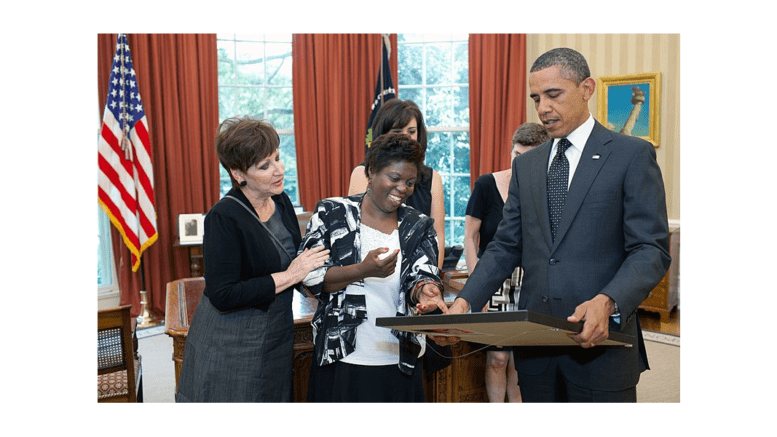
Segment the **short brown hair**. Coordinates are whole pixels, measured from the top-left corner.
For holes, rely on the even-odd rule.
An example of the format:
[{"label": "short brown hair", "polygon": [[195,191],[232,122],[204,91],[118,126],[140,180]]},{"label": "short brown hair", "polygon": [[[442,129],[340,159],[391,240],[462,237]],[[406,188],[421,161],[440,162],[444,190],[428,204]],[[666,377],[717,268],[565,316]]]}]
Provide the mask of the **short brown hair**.
[{"label": "short brown hair", "polygon": [[511,148],[517,144],[528,147],[533,147],[541,144],[548,140],[549,136],[545,128],[541,124],[535,123],[524,123],[516,129],[512,138]]},{"label": "short brown hair", "polygon": [[230,177],[233,187],[237,188],[238,184],[232,175],[230,170],[238,170],[245,172],[252,166],[273,153],[278,149],[280,141],[277,132],[269,121],[248,116],[227,118],[219,126],[215,140],[215,148],[217,156],[221,164],[227,171]]}]

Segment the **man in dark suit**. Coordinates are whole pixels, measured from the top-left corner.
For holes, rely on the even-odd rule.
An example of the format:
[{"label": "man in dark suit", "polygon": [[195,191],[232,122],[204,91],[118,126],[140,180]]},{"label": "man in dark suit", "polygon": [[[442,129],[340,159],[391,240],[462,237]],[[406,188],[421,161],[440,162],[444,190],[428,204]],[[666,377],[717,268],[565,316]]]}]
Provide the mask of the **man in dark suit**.
[{"label": "man in dark suit", "polygon": [[[583,323],[582,331],[572,338],[581,346],[516,347],[515,355],[523,402],[636,402],[636,386],[641,372],[649,367],[636,312],[638,306],[664,275],[670,264],[669,237],[663,181],[652,145],[641,139],[609,131],[592,118],[587,101],[594,96],[596,83],[583,56],[572,49],[554,49],[538,57],[529,72],[530,93],[541,121],[551,136],[550,141],[514,159],[508,199],[496,234],[451,308],[451,313],[478,311],[516,266],[522,266],[525,272],[518,308]],[[608,337],[609,328],[633,336],[638,340],[634,347],[608,347],[595,345]]]}]

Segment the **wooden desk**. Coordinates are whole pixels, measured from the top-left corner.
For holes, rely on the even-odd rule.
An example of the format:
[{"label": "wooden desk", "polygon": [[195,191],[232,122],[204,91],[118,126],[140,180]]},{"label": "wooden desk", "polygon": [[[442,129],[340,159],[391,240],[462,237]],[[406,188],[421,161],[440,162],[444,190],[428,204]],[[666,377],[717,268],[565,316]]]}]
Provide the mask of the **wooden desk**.
[{"label": "wooden desk", "polygon": [[[431,375],[425,375],[425,393],[427,402],[488,402],[487,394],[485,388],[485,375],[486,353],[482,350],[483,346],[462,341],[451,347],[452,355],[451,365]],[[444,300],[450,306],[465,283],[468,275],[467,270],[444,271],[442,277],[445,289]]]},{"label": "wooden desk", "polygon": [[648,296],[639,307],[639,309],[646,311],[659,313],[661,322],[665,323],[668,322],[671,312],[676,308],[679,302],[679,292],[678,288],[680,255],[680,228],[676,228],[670,232],[670,253],[672,260],[670,267],[658,285],[652,290]]},{"label": "wooden desk", "polygon": [[[425,389],[427,402],[487,402],[487,396],[485,390],[485,351],[472,352],[482,346],[461,342],[452,347],[452,356],[461,358],[454,358],[451,365],[431,375],[425,375]],[[313,347],[312,330],[310,323],[317,307],[317,300],[294,292],[293,304],[294,320],[293,385],[293,402],[306,402],[310,370],[313,358]],[[174,350],[173,357],[177,390],[190,320],[203,291],[194,286],[192,293],[179,294],[177,285],[172,285],[167,288],[166,319],[166,334],[173,338]],[[446,288],[444,299],[450,306],[463,282],[454,281],[462,278],[461,273],[452,273],[444,281]],[[204,279],[191,277],[190,281],[201,282],[204,286]],[[186,299],[180,299],[178,295],[185,295]]]}]

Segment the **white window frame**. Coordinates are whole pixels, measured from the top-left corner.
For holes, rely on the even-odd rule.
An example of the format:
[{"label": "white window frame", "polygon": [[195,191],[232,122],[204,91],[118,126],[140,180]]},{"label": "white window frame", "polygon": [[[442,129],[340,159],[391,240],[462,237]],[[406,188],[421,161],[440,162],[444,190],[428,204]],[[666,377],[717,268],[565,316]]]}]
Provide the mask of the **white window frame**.
[{"label": "white window frame", "polygon": [[[445,88],[460,86],[465,86],[469,89],[469,83],[450,82],[430,85],[426,83],[427,58],[424,54],[420,68],[423,84],[403,84],[397,77],[398,91],[398,97],[403,100],[402,91],[409,89],[422,89]],[[432,44],[469,42],[468,35],[460,37],[454,33],[447,35],[422,35],[419,41],[407,42],[399,42],[397,50],[401,50],[405,46],[410,45],[423,46]],[[453,215],[455,208],[455,194],[446,199],[446,240],[451,239],[452,245],[463,244],[463,230],[456,240],[449,236],[450,230],[455,228],[454,222],[464,223],[464,216]],[[444,184],[449,183],[449,178],[458,177],[471,177],[470,172],[454,172],[453,160],[456,156],[452,143],[449,158],[449,167],[445,169],[433,168],[441,175]],[[469,124],[457,126],[430,126],[427,121],[426,125],[427,133],[452,133],[463,132],[470,133]],[[427,120],[425,102],[416,102]],[[449,61],[452,66],[455,61],[452,51]],[[451,193],[455,187],[450,187]],[[446,241],[446,246],[450,245]]]},{"label": "white window frame", "polygon": [[[233,51],[236,55],[233,61],[233,71],[237,72],[237,43],[242,42],[261,43],[265,44],[268,42],[281,42],[276,39],[268,38],[268,34],[217,34],[217,42],[232,42],[234,46]],[[273,88],[289,88],[289,86],[267,85],[267,70],[265,67],[264,71],[265,79],[263,85],[224,84],[219,83],[217,88],[232,88],[236,90],[242,88],[258,88],[267,90]],[[295,206],[299,206],[299,174],[290,175],[287,164],[287,172],[286,179],[295,181],[297,185],[296,202],[294,196],[290,196]],[[280,129],[276,126],[276,130],[282,141],[285,136],[291,136],[292,140],[296,141],[294,129]],[[235,99],[232,113],[228,115],[218,114],[221,121],[232,116],[241,116],[247,114],[238,114],[238,100]],[[219,163],[220,175],[220,179],[228,176],[225,169]],[[268,118],[266,113],[264,114],[252,114],[261,118]],[[222,187],[220,181],[220,196],[223,196],[225,187]],[[280,159],[284,160],[283,155]],[[293,87],[291,87],[293,93]]]}]

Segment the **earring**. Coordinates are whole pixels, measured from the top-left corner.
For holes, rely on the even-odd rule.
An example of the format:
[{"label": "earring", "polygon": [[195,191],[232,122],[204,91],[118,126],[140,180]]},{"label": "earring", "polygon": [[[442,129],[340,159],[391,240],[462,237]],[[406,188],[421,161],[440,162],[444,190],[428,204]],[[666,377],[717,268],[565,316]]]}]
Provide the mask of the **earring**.
[{"label": "earring", "polygon": [[371,186],[371,179],[368,179],[368,183],[367,187],[365,191],[365,195],[371,195],[372,191]]},{"label": "earring", "polygon": [[246,186],[247,185],[247,181],[243,180],[245,181],[243,181],[238,184],[242,187]]}]

